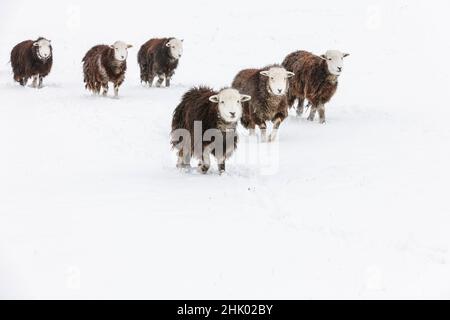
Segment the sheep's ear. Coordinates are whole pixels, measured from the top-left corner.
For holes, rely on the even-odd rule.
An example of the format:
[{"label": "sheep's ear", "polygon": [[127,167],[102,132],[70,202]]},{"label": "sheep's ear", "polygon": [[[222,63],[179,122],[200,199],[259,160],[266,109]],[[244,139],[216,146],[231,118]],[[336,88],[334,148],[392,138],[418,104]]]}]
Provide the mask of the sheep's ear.
[{"label": "sheep's ear", "polygon": [[322,54],[324,55],[320,55],[320,58],[323,60],[327,60],[327,59],[326,55]]},{"label": "sheep's ear", "polygon": [[288,71],[287,72],[287,77],[290,78],[296,75],[295,74],[295,73]]},{"label": "sheep's ear", "polygon": [[109,48],[113,49],[115,47],[113,45],[109,45]]},{"label": "sheep's ear", "polygon": [[260,74],[264,76],[269,76],[269,72],[267,71],[261,71]]},{"label": "sheep's ear", "polygon": [[343,56],[344,58],[349,56],[351,54],[347,53],[344,53]]},{"label": "sheep's ear", "polygon": [[133,46],[129,44],[128,43],[127,48],[132,48]]},{"label": "sheep's ear", "polygon": [[251,100],[251,96],[247,95],[241,95],[241,102],[245,102]]},{"label": "sheep's ear", "polygon": [[214,103],[219,103],[219,99],[218,95],[214,95],[210,97],[209,96],[209,101],[213,102]]}]

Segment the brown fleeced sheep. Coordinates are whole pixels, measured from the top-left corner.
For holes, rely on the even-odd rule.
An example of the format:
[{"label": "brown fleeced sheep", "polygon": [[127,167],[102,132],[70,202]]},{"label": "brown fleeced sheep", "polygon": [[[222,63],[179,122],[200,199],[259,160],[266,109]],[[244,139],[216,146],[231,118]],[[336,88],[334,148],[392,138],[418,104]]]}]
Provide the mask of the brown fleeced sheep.
[{"label": "brown fleeced sheep", "polygon": [[10,59],[15,81],[19,82],[23,87],[27,84],[29,78],[33,78],[32,86],[35,88],[42,88],[43,78],[47,76],[51,71],[53,60],[53,55],[51,43],[52,42],[40,36],[37,40],[27,40],[18,44],[12,49]]},{"label": "brown fleeced sheep", "polygon": [[83,68],[85,88],[99,95],[103,87],[103,96],[106,96],[109,88],[108,83],[112,82],[114,86],[114,93],[115,97],[118,97],[118,91],[125,78],[125,74],[127,67],[126,61],[128,54],[128,48],[133,47],[121,41],[117,41],[112,46],[104,45],[99,45],[95,46],[88,51],[82,61],[83,63]]},{"label": "brown fleeced sheep", "polygon": [[243,104],[243,115],[240,121],[244,127],[250,130],[250,134],[253,136],[256,124],[260,129],[263,142],[267,140],[266,133],[266,121],[272,121],[273,125],[273,129],[269,137],[269,141],[274,141],[281,122],[288,116],[287,92],[289,84],[289,78],[293,77],[294,73],[288,71],[280,65],[274,65],[259,69],[246,69],[239,72],[233,80],[232,87],[238,89],[239,91],[252,97],[251,101]]},{"label": "brown fleeced sheep", "polygon": [[141,82],[146,83],[150,86],[152,86],[155,77],[157,76],[158,80],[156,84],[157,87],[161,87],[165,80],[165,87],[169,87],[171,79],[175,72],[183,52],[183,41],[175,38],[160,38],[156,39],[151,39],[142,45],[138,53],[138,61],[140,68]]},{"label": "brown fleeced sheep", "polygon": [[225,171],[225,162],[233,153],[237,146],[238,138],[236,131],[237,124],[242,114],[242,103],[246,101],[250,100],[250,96],[240,94],[237,89],[226,88],[217,92],[210,88],[206,87],[198,87],[190,90],[184,94],[180,103],[176,108],[173,115],[172,124],[171,141],[172,147],[178,151],[178,157],[177,168],[190,168],[190,161],[192,156],[200,160],[199,169],[202,173],[206,173],[209,169],[210,165],[210,154],[214,155],[218,162],[220,174]]},{"label": "brown fleeced sheep", "polygon": [[307,120],[313,121],[317,110],[319,114],[320,123],[325,123],[325,104],[328,103],[335,93],[338,85],[338,79],[342,72],[343,66],[343,59],[349,55],[336,50],[328,50],[325,55],[317,56],[307,51],[299,51],[289,54],[285,59],[282,64],[287,70],[294,72],[296,76],[290,83],[288,94],[288,103],[291,108],[294,104],[295,100],[298,100],[297,111],[298,116],[302,115],[304,108],[304,102],[306,98],[310,106],[310,113]]}]

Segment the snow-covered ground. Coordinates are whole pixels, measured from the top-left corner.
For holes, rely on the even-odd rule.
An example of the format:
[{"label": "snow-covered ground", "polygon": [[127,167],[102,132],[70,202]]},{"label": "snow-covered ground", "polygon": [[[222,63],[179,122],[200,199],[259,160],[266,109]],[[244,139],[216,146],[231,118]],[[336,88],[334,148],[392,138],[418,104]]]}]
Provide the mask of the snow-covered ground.
[{"label": "snow-covered ground", "polygon": [[[450,204],[448,199],[450,172],[450,132],[447,94],[450,88],[448,22],[449,1],[396,0],[392,1],[225,1],[128,1],[112,7],[109,1],[1,1],[0,10],[0,298],[289,298],[450,298]],[[170,117],[183,92],[194,84],[207,84],[217,88],[228,85],[240,69],[280,62],[288,53],[301,48],[318,53],[334,48],[349,52],[338,92],[327,108],[327,124],[310,123],[293,115],[281,126],[279,144],[261,146],[247,138],[245,130],[240,128],[242,141],[226,175],[218,176],[216,167],[207,175],[181,173],[175,169],[175,157],[169,146]],[[120,40],[131,43],[126,83],[121,88],[119,100],[92,96],[83,89],[80,58],[92,45]],[[140,45],[153,36],[173,36],[184,38],[184,54],[171,88],[150,89],[140,86],[136,55]],[[43,89],[22,88],[13,82],[8,62],[10,49],[18,42],[43,35],[53,41],[55,66]]]}]

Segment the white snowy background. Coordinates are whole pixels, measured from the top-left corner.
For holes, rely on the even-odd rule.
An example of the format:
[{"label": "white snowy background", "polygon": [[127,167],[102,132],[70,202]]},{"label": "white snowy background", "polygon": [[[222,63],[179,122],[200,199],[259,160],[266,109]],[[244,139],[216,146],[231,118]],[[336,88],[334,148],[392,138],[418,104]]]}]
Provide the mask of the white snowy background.
[{"label": "white snowy background", "polygon": [[[0,298],[171,298],[192,299],[219,298],[286,299],[315,298],[450,298],[450,218],[449,189],[450,169],[448,93],[450,89],[448,1],[393,0],[343,1],[138,1],[38,1],[2,0],[0,4]],[[280,128],[279,145],[259,145],[247,139],[245,130],[241,129],[242,142],[225,176],[218,176],[216,167],[207,175],[180,173],[175,167],[175,156],[169,146],[171,114],[184,92],[193,85],[206,84],[218,88],[229,84],[240,69],[281,62],[288,53],[302,48],[319,54],[333,48],[352,53],[346,60],[338,91],[327,107],[327,124],[310,123],[293,115]],[[82,84],[81,58],[93,44],[111,44],[118,39],[135,45],[129,52],[127,76],[118,100],[90,96]],[[147,39],[160,36],[176,36],[184,39],[184,53],[171,88],[151,89],[141,87],[136,59],[138,49]],[[40,91],[13,83],[8,54],[15,43],[40,36],[53,40],[55,66]],[[270,158],[270,171],[242,156],[247,152],[263,162]]]}]

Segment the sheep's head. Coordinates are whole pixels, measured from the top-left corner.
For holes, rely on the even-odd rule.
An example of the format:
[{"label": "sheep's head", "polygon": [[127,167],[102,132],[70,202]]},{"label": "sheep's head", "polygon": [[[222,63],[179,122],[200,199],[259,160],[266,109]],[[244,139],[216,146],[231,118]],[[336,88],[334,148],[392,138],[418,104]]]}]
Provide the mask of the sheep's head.
[{"label": "sheep's head", "polygon": [[338,76],[342,73],[343,67],[343,59],[350,55],[347,53],[343,53],[337,50],[328,50],[325,54],[320,56],[321,58],[327,62],[328,69],[330,73],[336,76]]},{"label": "sheep's head", "polygon": [[38,40],[33,43],[33,45],[36,49],[36,53],[39,59],[44,60],[46,60],[50,58],[52,54],[51,41],[44,38],[39,38]]},{"label": "sheep's head", "polygon": [[295,74],[286,70],[285,68],[281,67],[272,67],[267,70],[262,71],[259,73],[263,76],[268,78],[267,85],[267,89],[271,94],[279,96],[283,95],[286,93],[288,86],[288,79],[294,76]]},{"label": "sheep's head", "polygon": [[176,60],[180,59],[183,53],[183,40],[178,40],[180,39],[172,38],[174,39],[170,39],[166,44],[166,46],[167,48],[168,46],[171,57]]},{"label": "sheep's head", "polygon": [[242,115],[242,103],[251,100],[251,96],[240,94],[238,90],[230,88],[222,89],[217,95],[212,96],[208,99],[212,102],[218,104],[219,112],[221,118],[227,122],[231,123],[239,121]]},{"label": "sheep's head", "polygon": [[121,41],[117,41],[112,45],[109,47],[114,50],[114,58],[119,61],[124,61],[127,59],[128,53],[128,49],[132,47],[132,45],[127,44]]}]

